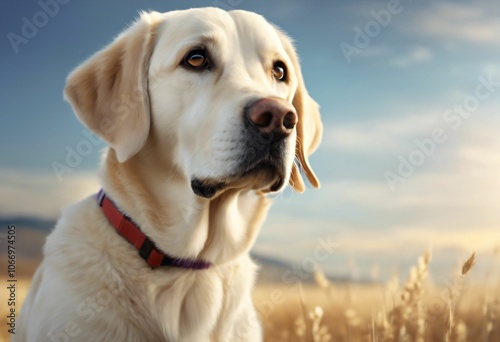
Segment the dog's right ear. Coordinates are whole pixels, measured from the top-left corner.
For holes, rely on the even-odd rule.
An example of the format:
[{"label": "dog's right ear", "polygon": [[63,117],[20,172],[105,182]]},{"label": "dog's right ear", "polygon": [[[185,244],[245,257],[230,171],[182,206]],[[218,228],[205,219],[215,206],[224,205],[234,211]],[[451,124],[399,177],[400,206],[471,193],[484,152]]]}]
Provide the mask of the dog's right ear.
[{"label": "dog's right ear", "polygon": [[68,76],[65,89],[65,98],[72,106],[78,118],[85,126],[111,145],[116,152],[119,162],[124,162],[140,150],[144,144],[149,133],[150,123],[150,107],[148,93],[148,76],[149,62],[155,43],[156,29],[163,18],[161,14],[156,12],[142,13],[140,19],[122,33],[110,44],[102,50],[98,52],[78,67]]},{"label": "dog's right ear", "polygon": [[[300,164],[305,175],[314,188],[320,188],[320,183],[309,162],[309,157],[318,147],[322,137],[323,127],[320,116],[319,107],[317,103],[312,99],[308,93],[303,79],[298,56],[290,38],[278,28],[275,28],[278,34],[284,47],[292,62],[297,79],[297,89],[293,98],[292,103],[297,112],[299,120],[296,127],[297,133],[297,141],[295,151],[295,155]],[[305,189],[305,185],[300,172],[298,164],[293,163],[290,180],[290,184],[296,192],[303,192]]]}]

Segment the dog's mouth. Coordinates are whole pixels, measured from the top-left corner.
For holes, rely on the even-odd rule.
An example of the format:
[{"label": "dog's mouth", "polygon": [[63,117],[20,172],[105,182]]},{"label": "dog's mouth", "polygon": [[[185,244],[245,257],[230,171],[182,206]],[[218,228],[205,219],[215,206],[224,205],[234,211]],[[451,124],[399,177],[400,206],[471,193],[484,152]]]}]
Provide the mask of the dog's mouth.
[{"label": "dog's mouth", "polygon": [[205,198],[211,198],[215,196],[215,195],[226,187],[226,182],[219,182],[213,181],[209,179],[203,179],[193,178],[191,181],[191,187],[194,193],[198,196]]},{"label": "dog's mouth", "polygon": [[209,199],[214,198],[225,190],[230,189],[246,188],[255,190],[259,190],[265,193],[278,191],[282,188],[286,178],[285,176],[284,167],[273,161],[269,160],[262,160],[254,165],[241,171],[222,180],[218,180],[207,178],[206,179],[192,178],[191,183],[191,187],[194,193],[201,197]]}]

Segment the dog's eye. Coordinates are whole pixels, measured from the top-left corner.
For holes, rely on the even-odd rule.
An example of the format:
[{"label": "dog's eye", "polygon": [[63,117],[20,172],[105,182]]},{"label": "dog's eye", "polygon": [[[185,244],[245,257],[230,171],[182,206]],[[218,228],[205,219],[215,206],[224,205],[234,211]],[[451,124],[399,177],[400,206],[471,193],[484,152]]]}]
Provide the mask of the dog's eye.
[{"label": "dog's eye", "polygon": [[198,48],[188,52],[184,57],[182,63],[183,65],[192,69],[200,70],[211,69],[211,64],[205,49]]},{"label": "dog's eye", "polygon": [[284,81],[286,80],[287,72],[286,67],[284,63],[280,61],[276,61],[274,64],[272,72],[274,77],[279,81]]}]

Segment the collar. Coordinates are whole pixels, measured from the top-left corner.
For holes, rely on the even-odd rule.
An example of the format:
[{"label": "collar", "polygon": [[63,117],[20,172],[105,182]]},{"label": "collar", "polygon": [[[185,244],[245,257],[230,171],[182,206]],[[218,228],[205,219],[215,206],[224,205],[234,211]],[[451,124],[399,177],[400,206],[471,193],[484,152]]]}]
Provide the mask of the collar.
[{"label": "collar", "polygon": [[170,256],[164,253],[159,249],[155,245],[140,229],[138,225],[133,222],[131,218],[123,214],[105,193],[102,188],[97,195],[97,200],[98,204],[102,209],[109,222],[114,226],[118,233],[130,243],[139,251],[139,255],[153,268],[161,266],[170,266],[182,268],[199,270],[208,268],[212,265],[209,262],[177,258]]}]

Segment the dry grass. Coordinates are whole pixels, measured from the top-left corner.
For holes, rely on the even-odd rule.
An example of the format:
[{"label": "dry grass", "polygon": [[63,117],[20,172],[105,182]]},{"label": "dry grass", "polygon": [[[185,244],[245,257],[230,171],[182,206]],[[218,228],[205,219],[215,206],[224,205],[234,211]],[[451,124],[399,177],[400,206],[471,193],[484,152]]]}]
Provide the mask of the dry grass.
[{"label": "dry grass", "polygon": [[[265,340],[271,342],[285,341],[290,342],[362,341],[381,342],[390,341],[399,342],[412,341],[489,342],[500,341],[500,286],[473,283],[466,281],[475,263],[475,254],[466,260],[458,271],[455,279],[450,279],[446,286],[437,286],[426,281],[428,266],[431,261],[430,253],[425,253],[417,262],[408,279],[401,289],[396,278],[392,279],[386,284],[375,285],[369,284],[332,284],[319,269],[315,275],[317,286],[288,285],[280,284],[258,286],[255,291],[254,302],[260,314],[265,333]],[[29,278],[23,277],[18,279],[16,296],[20,307],[29,287]],[[0,332],[0,341],[9,341],[6,327],[3,322]],[[1,305],[0,310],[1,318],[7,315],[7,306]],[[0,298],[6,298],[7,292],[2,288]]]},{"label": "dry grass", "polygon": [[431,254],[427,252],[418,259],[402,289],[396,279],[392,279],[386,284],[377,285],[339,284],[331,283],[319,269],[315,275],[317,286],[302,287],[301,285],[290,286],[278,285],[261,286],[256,289],[254,300],[264,326],[266,341],[309,342],[344,341],[403,342],[447,341],[452,342],[487,342],[500,341],[500,284],[492,284],[468,282],[466,278],[473,269],[475,262],[475,253],[470,256],[457,271],[455,279],[450,279],[443,287],[432,284],[426,280]]}]

